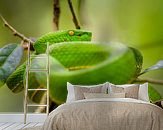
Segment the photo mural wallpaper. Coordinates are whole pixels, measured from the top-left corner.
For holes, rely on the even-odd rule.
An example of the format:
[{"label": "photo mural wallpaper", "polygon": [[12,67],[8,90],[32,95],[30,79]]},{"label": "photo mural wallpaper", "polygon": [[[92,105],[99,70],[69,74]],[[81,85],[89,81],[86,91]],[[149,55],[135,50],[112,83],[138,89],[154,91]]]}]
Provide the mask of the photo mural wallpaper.
[{"label": "photo mural wallpaper", "polygon": [[[128,0],[101,0],[73,0],[74,6],[74,10],[66,0],[62,0],[59,7],[54,5],[52,0],[50,1],[36,0],[35,1],[29,0],[27,1],[15,0],[13,5],[10,0],[0,0],[0,7],[1,20],[0,25],[0,99],[1,103],[0,112],[18,112],[23,111],[23,103],[24,87],[26,80],[26,67],[28,48],[30,42],[30,53],[35,57],[30,60],[32,68],[46,68],[46,59],[38,59],[37,57],[44,55],[47,49],[47,43],[49,44],[50,74],[50,108],[52,109],[66,101],[67,93],[67,81],[73,84],[92,85],[96,85],[106,82],[110,82],[116,84],[149,83],[149,88],[148,90],[151,103],[157,103],[163,99],[163,52],[162,54],[163,46],[162,42],[163,40],[163,9],[161,6],[163,2],[162,0],[155,1],[153,0],[132,1]],[[47,81],[45,72],[32,72],[29,77],[29,88],[46,88]],[[37,103],[44,102],[45,92],[41,91],[33,91],[29,92],[29,101]]]}]

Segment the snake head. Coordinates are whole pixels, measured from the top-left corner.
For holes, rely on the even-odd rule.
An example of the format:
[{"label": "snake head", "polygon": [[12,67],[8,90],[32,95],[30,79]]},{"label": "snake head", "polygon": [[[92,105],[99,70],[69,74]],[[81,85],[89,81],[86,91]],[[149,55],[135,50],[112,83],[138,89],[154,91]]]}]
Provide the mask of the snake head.
[{"label": "snake head", "polygon": [[71,40],[72,41],[91,41],[92,35],[92,33],[87,31],[81,30],[68,30],[68,36]]},{"label": "snake head", "polygon": [[87,31],[79,30],[63,30],[55,32],[50,32],[44,35],[37,39],[33,46],[37,54],[40,54],[45,52],[46,51],[47,43],[49,43],[49,45],[56,43],[64,42],[77,41],[91,41],[92,33]]}]

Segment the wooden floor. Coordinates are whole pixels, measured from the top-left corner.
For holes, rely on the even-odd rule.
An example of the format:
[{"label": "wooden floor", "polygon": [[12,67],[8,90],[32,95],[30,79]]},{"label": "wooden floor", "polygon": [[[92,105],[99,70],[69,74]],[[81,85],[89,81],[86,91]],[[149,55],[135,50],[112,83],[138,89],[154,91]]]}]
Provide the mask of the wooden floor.
[{"label": "wooden floor", "polygon": [[27,122],[25,125],[23,121],[24,121],[24,114],[22,113],[0,113],[0,130],[18,130],[31,127],[42,126],[44,122],[47,117],[47,114],[28,114],[27,117]]},{"label": "wooden floor", "polygon": [[21,123],[17,123],[11,122],[13,123],[0,123],[0,130],[17,130],[31,127],[41,126],[44,124],[42,123],[35,123],[37,122],[33,123],[26,123],[28,124]]}]

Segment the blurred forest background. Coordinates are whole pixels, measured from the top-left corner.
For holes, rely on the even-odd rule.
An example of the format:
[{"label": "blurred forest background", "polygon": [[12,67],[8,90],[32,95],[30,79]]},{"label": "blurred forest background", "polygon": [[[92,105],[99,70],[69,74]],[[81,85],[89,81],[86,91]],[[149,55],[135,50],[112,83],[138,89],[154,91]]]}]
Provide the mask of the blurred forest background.
[{"label": "blurred forest background", "polygon": [[[93,40],[106,42],[113,41],[118,41],[123,43],[129,46],[134,47],[138,49],[142,52],[144,58],[143,69],[144,69],[154,64],[159,60],[163,59],[163,10],[162,6],[163,4],[163,0],[72,0],[74,7],[81,25],[82,25],[82,29],[89,30],[93,32]],[[11,25],[26,36],[29,37],[34,37],[36,38],[48,32],[53,31],[52,21],[53,17],[53,0],[15,0],[13,1],[9,0],[0,0],[0,12]],[[0,112],[23,112],[23,92],[18,94],[14,94],[6,87],[4,86],[0,88]],[[74,25],[72,21],[72,17],[68,5],[67,0],[60,0],[61,14],[59,26],[59,30],[66,29],[75,29]],[[12,34],[8,29],[4,27],[2,21],[0,21],[0,47],[1,47],[9,43],[20,43],[21,40],[18,38],[13,36]],[[159,70],[150,72],[142,76],[142,78],[150,78],[154,79],[163,80],[163,70]],[[163,85],[153,85],[158,91],[163,97]]]}]

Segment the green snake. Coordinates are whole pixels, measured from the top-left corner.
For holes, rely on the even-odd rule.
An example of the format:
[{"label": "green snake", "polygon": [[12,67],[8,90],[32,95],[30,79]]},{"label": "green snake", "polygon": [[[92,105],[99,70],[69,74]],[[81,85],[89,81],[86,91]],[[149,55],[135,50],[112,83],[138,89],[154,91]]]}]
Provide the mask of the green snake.
[{"label": "green snake", "polygon": [[[46,45],[48,41],[50,45],[49,47],[50,59],[50,98],[58,104],[64,103],[66,101],[67,91],[66,85],[68,81],[73,84],[81,84],[85,85],[98,84],[103,83],[107,81],[117,84],[131,83],[135,79],[136,79],[140,72],[142,67],[142,57],[141,53],[137,50],[133,48],[128,47],[123,44],[115,42],[106,43],[92,42],[91,39],[92,33],[87,31],[79,30],[67,30],[65,31],[52,32],[42,36],[34,43],[35,55],[37,56],[44,55],[47,45]],[[14,92],[20,92],[24,87],[23,83],[25,78],[25,62],[12,74],[10,76],[7,81],[7,86]],[[30,77],[29,88],[44,88],[46,85],[46,75],[42,73],[33,73]],[[28,94],[33,101],[38,102],[40,101],[43,94],[45,94],[42,92],[35,91]],[[45,60],[40,60],[36,58],[31,60],[34,67],[45,67]]]}]

